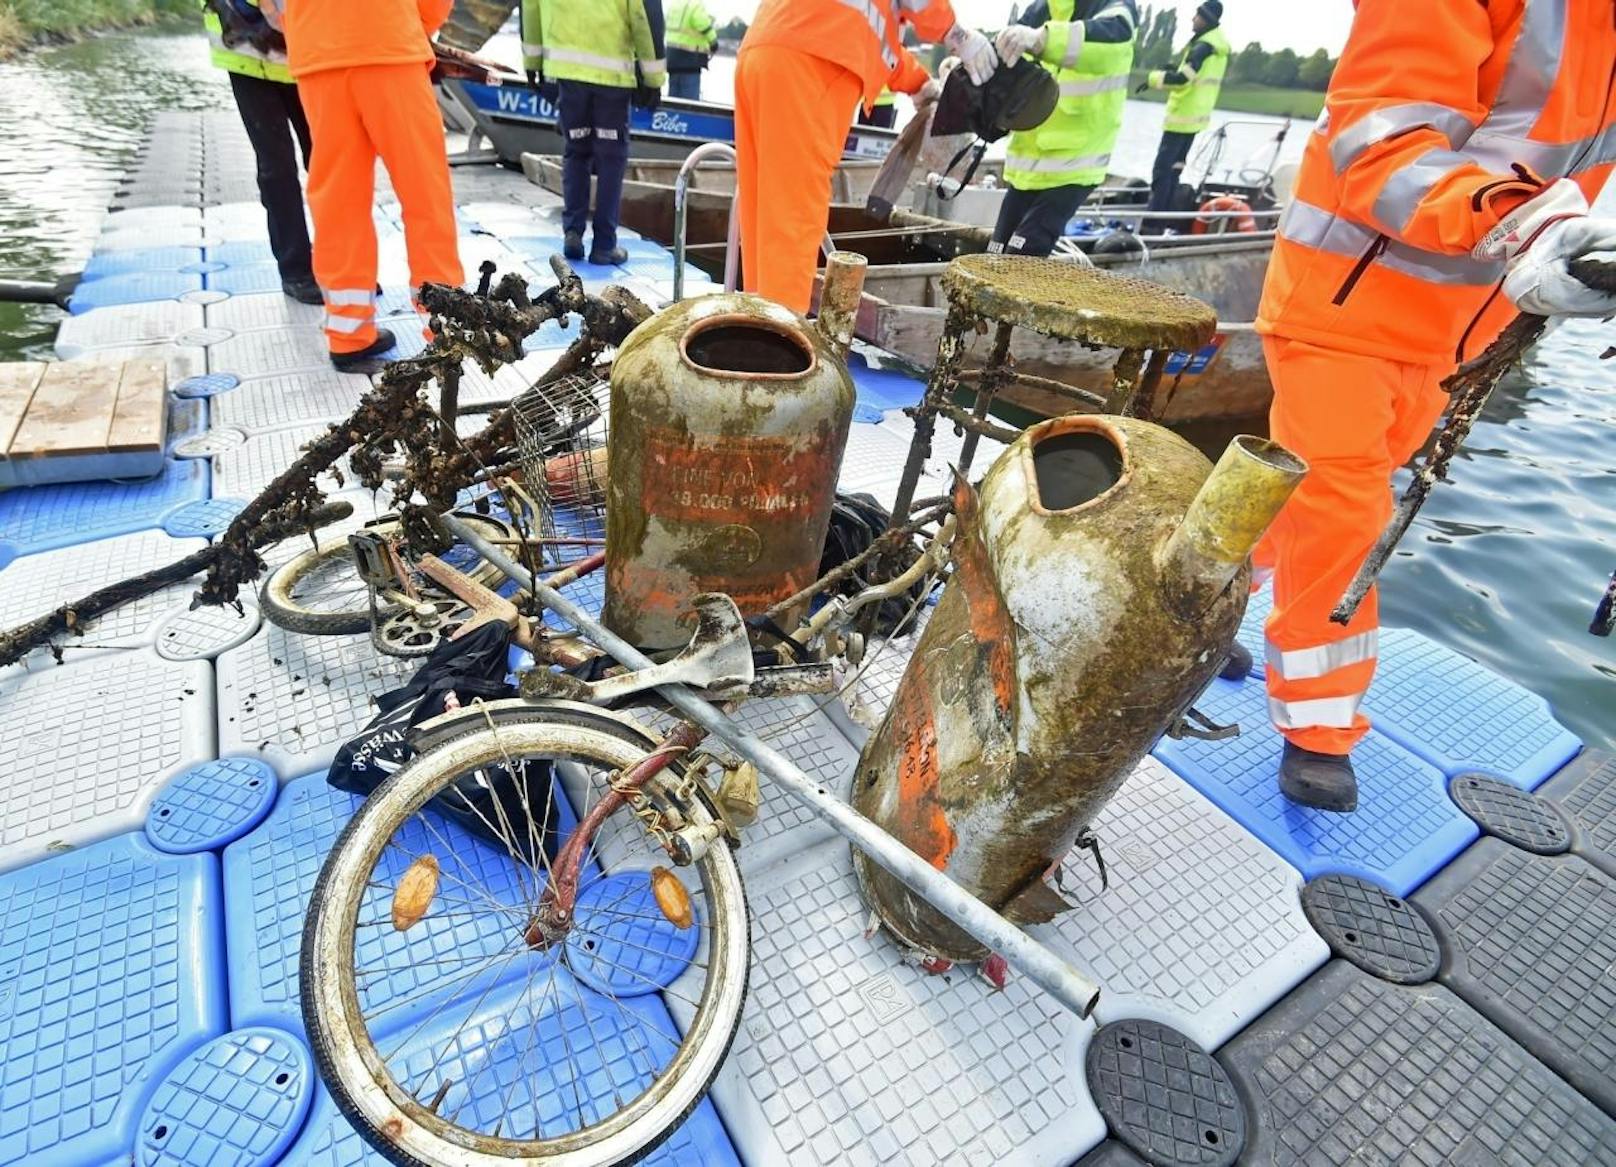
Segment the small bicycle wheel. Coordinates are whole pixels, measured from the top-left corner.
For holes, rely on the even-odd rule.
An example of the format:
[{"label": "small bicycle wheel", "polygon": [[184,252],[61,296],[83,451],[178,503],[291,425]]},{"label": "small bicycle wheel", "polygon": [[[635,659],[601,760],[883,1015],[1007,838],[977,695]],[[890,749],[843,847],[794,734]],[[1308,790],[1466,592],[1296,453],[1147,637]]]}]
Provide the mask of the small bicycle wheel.
[{"label": "small bicycle wheel", "polygon": [[[689,911],[669,913],[663,894],[672,864],[663,842],[670,827],[714,827],[719,818],[697,786],[672,765],[646,784],[639,807],[623,806],[604,818],[583,861],[572,928],[561,938],[536,947],[530,917],[559,850],[551,826],[563,839],[609,789],[611,779],[653,750],[656,740],[622,716],[572,703],[502,701],[458,711],[423,725],[419,755],[370,795],[334,845],[313,891],[301,953],[302,1012],[317,1064],[338,1106],[367,1140],[394,1163],[431,1167],[594,1167],[635,1162],[660,1144],[700,1102],[733,1042],[746,992],[749,936],[744,892],[734,856],[722,837],[676,875]],[[493,794],[475,801],[457,794],[473,788]]]},{"label": "small bicycle wheel", "polygon": [[[263,582],[260,594],[261,611],[268,620],[287,631],[317,635],[340,635],[367,632],[372,622],[369,589],[359,573],[345,534],[329,537],[273,570]],[[502,578],[499,570],[482,561],[471,548],[457,545],[442,558],[482,584],[492,584]],[[474,513],[457,513],[456,517],[481,530],[491,539],[510,539],[513,529],[499,519]],[[397,520],[385,520],[367,528],[389,537],[398,531]],[[384,618],[398,611],[398,605],[380,604],[375,615]]]}]

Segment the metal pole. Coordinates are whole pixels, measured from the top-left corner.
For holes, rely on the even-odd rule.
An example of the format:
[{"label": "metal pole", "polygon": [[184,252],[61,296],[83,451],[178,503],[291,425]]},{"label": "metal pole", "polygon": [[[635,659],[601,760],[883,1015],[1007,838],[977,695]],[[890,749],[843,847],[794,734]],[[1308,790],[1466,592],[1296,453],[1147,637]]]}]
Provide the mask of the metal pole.
[{"label": "metal pole", "polygon": [[[790,759],[735,723],[715,707],[680,684],[659,687],[658,692],[681,713],[719,738],[833,827],[873,861],[879,864],[977,941],[999,955],[1079,1016],[1088,1017],[1098,1002],[1101,988],[1055,953],[1020,930],[801,771]],[[459,519],[449,514],[444,520],[456,536],[561,616],[626,668],[647,668],[654,662],[597,622],[590,614],[544,584]]]},{"label": "metal pole", "polygon": [[[736,151],[725,143],[709,142],[696,147],[686,158],[676,178],[674,197],[674,270],[672,300],[677,303],[683,299],[684,285],[684,269],[687,246],[687,207],[691,173],[704,159],[725,158],[738,167]],[[738,216],[734,195],[732,195],[725,263],[725,291],[734,291],[736,282],[738,239]]]}]

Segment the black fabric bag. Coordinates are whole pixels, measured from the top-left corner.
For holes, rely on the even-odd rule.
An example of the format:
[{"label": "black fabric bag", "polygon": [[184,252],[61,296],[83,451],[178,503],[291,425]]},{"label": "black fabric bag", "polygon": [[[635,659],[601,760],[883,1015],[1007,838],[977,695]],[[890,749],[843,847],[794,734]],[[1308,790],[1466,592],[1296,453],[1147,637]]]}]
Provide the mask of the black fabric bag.
[{"label": "black fabric bag", "polygon": [[[514,696],[516,690],[506,682],[509,630],[502,625],[489,623],[457,641],[442,641],[405,685],[376,697],[380,711],[362,733],[342,746],[328,771],[327,780],[336,789],[368,797],[383,781],[417,755],[418,725],[446,711],[450,693],[462,707],[478,699],[493,700]],[[554,766],[543,760],[522,760],[515,775],[505,766],[489,767],[462,775],[433,801],[434,808],[460,826],[505,852],[514,841],[518,855],[527,863],[538,863],[534,840],[552,860],[557,848],[555,802],[563,795],[553,788]]]},{"label": "black fabric bag", "polygon": [[[891,524],[891,514],[870,494],[848,494],[837,492],[819,570],[821,576],[865,551]],[[890,635],[909,612],[923,585],[918,584],[902,596],[881,601],[875,629],[882,635]],[[851,597],[868,585],[862,573],[856,571],[837,588],[840,594]],[[911,542],[901,549],[905,568],[918,554]],[[913,621],[904,631],[913,630]]]}]

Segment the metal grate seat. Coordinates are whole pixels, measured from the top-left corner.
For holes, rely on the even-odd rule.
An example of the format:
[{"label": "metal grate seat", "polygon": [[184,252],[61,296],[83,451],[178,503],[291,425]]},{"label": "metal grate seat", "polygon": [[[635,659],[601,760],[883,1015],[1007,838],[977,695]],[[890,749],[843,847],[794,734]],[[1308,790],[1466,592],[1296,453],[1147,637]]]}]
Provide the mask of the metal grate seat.
[{"label": "metal grate seat", "polygon": [[[1017,377],[1010,357],[1011,335],[1017,326],[1093,348],[1122,350],[1113,368],[1111,389],[1105,396],[1037,377],[1039,386],[1073,402],[1074,406],[1148,420],[1169,356],[1176,351],[1195,351],[1213,339],[1218,324],[1213,309],[1200,301],[1148,281],[1065,260],[979,253],[952,260],[942,280],[949,306],[936,362],[923,399],[914,412],[914,436],[894,507],[894,516],[907,515],[922,467],[929,456],[936,417],[942,415],[966,431],[958,468],[967,472],[980,436],[1009,443],[1020,433],[988,420],[989,409],[998,391]],[[955,404],[968,338],[991,323],[996,327],[990,355],[979,375],[975,408],[968,411]]]}]

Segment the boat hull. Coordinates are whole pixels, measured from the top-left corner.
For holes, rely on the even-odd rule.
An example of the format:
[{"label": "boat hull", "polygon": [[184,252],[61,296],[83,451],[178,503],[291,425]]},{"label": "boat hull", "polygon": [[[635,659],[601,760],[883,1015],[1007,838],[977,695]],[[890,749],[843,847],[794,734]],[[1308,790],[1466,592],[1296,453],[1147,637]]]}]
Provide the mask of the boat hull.
[{"label": "boat hull", "polygon": [[[1265,415],[1273,396],[1259,338],[1252,327],[1272,242],[1236,240],[1160,251],[1144,264],[1126,257],[1098,256],[1098,264],[1150,279],[1209,303],[1219,315],[1219,331],[1213,342],[1196,354],[1178,354],[1171,360],[1154,405],[1154,417],[1168,423],[1247,418]],[[945,263],[871,266],[856,331],[860,338],[924,369],[932,366],[946,315],[946,300],[939,284]],[[1115,353],[1085,349],[1023,329],[1014,333],[1012,351],[1018,370],[1104,394]],[[1022,381],[1004,388],[998,395],[1004,402],[1041,418],[1071,411],[1071,399]],[[986,356],[986,343],[974,346],[976,356]]]},{"label": "boat hull", "polygon": [[[516,81],[493,86],[453,78],[443,83],[444,91],[489,142],[503,163],[520,166],[522,153],[560,154],[564,141],[556,125],[557,107],[537,87]],[[632,109],[630,123],[631,154],[636,158],[683,160],[697,146],[709,141],[734,143],[733,108],[711,103],[664,98],[655,111]],[[896,141],[896,131],[878,127],[852,126],[843,150],[846,157],[883,159]]]}]

